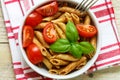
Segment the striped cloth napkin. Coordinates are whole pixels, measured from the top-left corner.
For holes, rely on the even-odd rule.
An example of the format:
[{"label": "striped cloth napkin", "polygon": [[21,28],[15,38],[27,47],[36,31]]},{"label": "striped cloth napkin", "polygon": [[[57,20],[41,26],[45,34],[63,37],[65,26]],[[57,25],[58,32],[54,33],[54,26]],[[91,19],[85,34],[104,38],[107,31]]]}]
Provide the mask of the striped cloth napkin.
[{"label": "striped cloth napkin", "polygon": [[[19,49],[18,38],[18,31],[20,24],[21,21],[23,17],[30,8],[35,5],[44,0],[1,0],[2,8],[4,19],[6,29],[8,36],[9,43],[11,51],[13,67],[16,79],[17,80],[39,80],[52,80],[54,79],[47,78],[40,75],[33,71],[25,62],[23,58]],[[99,0],[91,9],[94,13],[96,16],[101,26],[102,38],[102,44],[101,51],[98,58],[94,64],[88,71],[92,72],[98,70],[103,69],[117,65],[119,65],[120,63],[120,40],[119,40],[116,26],[115,19],[114,11],[112,5],[111,0]]]}]

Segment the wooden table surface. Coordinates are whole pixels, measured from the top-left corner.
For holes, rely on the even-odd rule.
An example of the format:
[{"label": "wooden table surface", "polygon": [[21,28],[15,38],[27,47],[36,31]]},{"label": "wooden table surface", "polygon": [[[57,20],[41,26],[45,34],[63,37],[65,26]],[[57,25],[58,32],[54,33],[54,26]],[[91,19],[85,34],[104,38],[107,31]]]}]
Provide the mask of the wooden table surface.
[{"label": "wooden table surface", "polygon": [[[5,28],[3,19],[2,15],[1,6],[0,8],[0,80],[15,80],[15,78],[13,70],[11,55],[9,47],[9,43],[7,37],[6,30]],[[94,74],[93,78],[91,78],[85,75],[81,75],[79,80],[120,80],[120,66],[116,67],[114,67],[98,71],[94,72]],[[116,22],[119,34],[120,37],[120,4],[119,6],[120,0],[112,0],[114,9],[115,10]]]}]

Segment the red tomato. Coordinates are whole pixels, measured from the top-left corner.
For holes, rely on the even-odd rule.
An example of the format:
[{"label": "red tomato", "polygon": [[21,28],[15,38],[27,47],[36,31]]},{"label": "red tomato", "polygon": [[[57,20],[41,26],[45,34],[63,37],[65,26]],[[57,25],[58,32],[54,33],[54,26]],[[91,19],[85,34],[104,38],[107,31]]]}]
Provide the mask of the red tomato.
[{"label": "red tomato", "polygon": [[31,63],[35,64],[39,63],[43,61],[43,57],[40,50],[36,44],[33,43],[29,45],[26,50],[28,59],[29,59]]},{"label": "red tomato", "polygon": [[96,35],[97,31],[96,27],[95,27],[91,25],[85,25],[77,24],[76,26],[80,36],[85,37],[94,37],[92,36]]},{"label": "red tomato", "polygon": [[23,28],[23,32],[22,36],[23,40],[22,38],[23,44],[23,46],[24,48],[31,44],[33,40],[34,34],[33,28],[31,26],[25,25]]},{"label": "red tomato", "polygon": [[43,36],[45,41],[49,43],[52,43],[56,41],[57,40],[56,31],[55,32],[54,26],[52,22],[51,22],[47,24],[43,30]]},{"label": "red tomato", "polygon": [[55,14],[58,10],[58,5],[56,1],[52,2],[43,6],[40,7],[36,9],[37,12],[44,16],[51,16]]},{"label": "red tomato", "polygon": [[29,25],[33,27],[37,26],[42,20],[42,16],[36,12],[32,12],[31,15],[30,13],[26,19],[26,23],[24,24]]}]

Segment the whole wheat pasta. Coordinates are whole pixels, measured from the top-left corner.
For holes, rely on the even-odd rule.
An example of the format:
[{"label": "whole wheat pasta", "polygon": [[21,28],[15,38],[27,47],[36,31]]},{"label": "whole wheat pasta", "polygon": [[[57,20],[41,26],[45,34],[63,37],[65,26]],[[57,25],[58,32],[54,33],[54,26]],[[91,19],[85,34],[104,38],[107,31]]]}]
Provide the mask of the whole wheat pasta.
[{"label": "whole wheat pasta", "polygon": [[94,56],[94,52],[89,54],[88,54],[85,56],[89,59],[90,59]]},{"label": "whole wheat pasta", "polygon": [[53,66],[48,59],[44,57],[43,60],[44,65],[49,69],[52,69]]},{"label": "whole wheat pasta", "polygon": [[66,66],[66,67],[61,70],[60,69],[59,75],[65,75],[69,73],[74,70],[77,64],[77,62],[73,62],[69,64]]},{"label": "whole wheat pasta", "polygon": [[45,47],[43,47],[41,43],[38,41],[36,37],[34,37],[33,42],[34,43],[38,46],[43,56],[47,57],[49,60],[51,56],[50,54]]},{"label": "whole wheat pasta", "polygon": [[66,14],[64,14],[67,20],[68,21],[69,21],[73,22],[71,14],[67,12],[64,13]]},{"label": "whole wheat pasta", "polygon": [[56,22],[57,25],[61,28],[64,33],[66,32],[66,27],[65,23],[61,22]]},{"label": "whole wheat pasta", "polygon": [[51,58],[50,61],[53,65],[65,65],[69,64],[69,62],[64,60],[56,59]]},{"label": "whole wheat pasta", "polygon": [[65,33],[57,26],[59,25],[54,24],[55,28],[55,29],[57,32],[59,37],[62,38],[66,38]]},{"label": "whole wheat pasta", "polygon": [[56,54],[58,55],[53,55],[51,58],[64,60],[69,61],[75,61],[80,60],[76,58],[69,54]]},{"label": "whole wheat pasta", "polygon": [[[56,53],[53,52],[49,49],[48,48],[50,55],[51,53],[51,56],[49,60],[50,60],[52,56],[56,54]],[[57,65],[52,66],[57,69],[60,69],[60,67],[61,66]]]},{"label": "whole wheat pasta", "polygon": [[49,51],[52,56],[56,54],[51,50],[49,48]]},{"label": "whole wheat pasta", "polygon": [[[92,25],[91,17],[86,12],[82,12],[71,7],[67,7],[70,5],[65,5],[67,6],[60,6],[58,12],[52,16],[44,16],[44,18],[43,18],[41,23],[40,23],[34,28],[34,32],[35,36],[34,35],[33,43],[35,43],[39,48],[44,58],[42,62],[42,65],[44,64],[50,73],[60,75],[65,75],[71,73],[71,72],[82,68],[88,61],[90,59],[94,56],[95,52],[88,54],[83,54],[81,58],[76,58],[72,56],[73,55],[68,52],[67,51],[64,55],[64,53],[61,53],[53,52],[49,46],[53,43],[50,43],[45,40],[44,41],[43,33],[42,35],[44,29],[47,25],[48,24],[52,22],[54,26],[52,26],[56,32],[57,39],[66,38],[66,25],[68,21],[72,21],[75,25],[77,24]],[[81,41],[88,41],[92,44],[96,51],[97,43],[97,35],[91,38],[88,38],[79,36],[79,37],[78,41],[75,41],[79,43]],[[43,66],[40,67],[45,67]]]},{"label": "whole wheat pasta", "polygon": [[87,63],[87,59],[84,55],[77,63],[76,69],[80,69],[82,67]]},{"label": "whole wheat pasta", "polygon": [[76,14],[72,13],[71,12],[71,16],[73,20],[74,24],[79,24],[80,23],[80,19]]},{"label": "whole wheat pasta", "polygon": [[95,36],[90,39],[90,43],[92,44],[96,51],[97,45],[97,36]]},{"label": "whole wheat pasta", "polygon": [[73,62],[69,64],[58,73],[61,75],[65,75],[69,73],[74,70],[76,69],[74,68],[78,67],[76,66],[83,62],[86,58],[85,57],[81,57],[81,59],[77,61]]},{"label": "whole wheat pasta", "polygon": [[80,11],[70,7],[64,6],[66,7],[61,7],[60,6],[59,11],[64,12],[73,13],[78,15],[79,17],[81,14],[81,12]]},{"label": "whole wheat pasta", "polygon": [[84,23],[86,25],[90,25],[91,21],[90,16],[88,14],[85,18]]},{"label": "whole wheat pasta", "polygon": [[47,24],[50,22],[42,22],[38,24],[34,29],[43,29],[46,25]]},{"label": "whole wheat pasta", "polygon": [[39,31],[34,31],[35,34],[38,39],[44,47],[49,48],[49,44],[45,42],[45,41],[41,32]]},{"label": "whole wheat pasta", "polygon": [[51,69],[48,71],[52,74],[59,74],[59,71],[61,70],[57,69]]},{"label": "whole wheat pasta", "polygon": [[58,18],[57,19],[50,21],[54,23],[59,22],[67,22],[65,15],[66,14],[63,14]]},{"label": "whole wheat pasta", "polygon": [[54,15],[49,17],[42,18],[44,19],[41,21],[50,21],[59,17],[62,13],[58,12]]},{"label": "whole wheat pasta", "polygon": [[76,69],[79,69],[86,65],[87,61],[86,59],[85,61],[76,66]]}]

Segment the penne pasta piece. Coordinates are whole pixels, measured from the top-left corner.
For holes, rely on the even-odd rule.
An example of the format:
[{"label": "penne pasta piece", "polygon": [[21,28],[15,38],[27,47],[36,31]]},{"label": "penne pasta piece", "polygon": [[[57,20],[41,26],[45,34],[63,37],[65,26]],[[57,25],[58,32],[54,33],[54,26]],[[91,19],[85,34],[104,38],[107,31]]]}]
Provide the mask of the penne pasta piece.
[{"label": "penne pasta piece", "polygon": [[50,21],[59,17],[62,13],[58,12],[54,15],[49,17],[42,18],[44,19],[41,21]]},{"label": "penne pasta piece", "polygon": [[48,58],[46,59],[50,59],[51,55],[50,54],[45,47],[43,47],[41,43],[38,41],[36,37],[34,37],[33,42],[34,43],[38,46],[41,51],[42,55],[46,57]]},{"label": "penne pasta piece", "polygon": [[52,56],[56,54],[57,53],[53,52],[50,48],[49,51]]},{"label": "penne pasta piece", "polygon": [[[49,49],[49,51],[52,56],[51,57],[54,55],[55,55],[57,54],[53,52],[53,51]],[[60,69],[60,66],[58,65],[54,65],[55,68]]]},{"label": "penne pasta piece", "polygon": [[57,32],[56,30],[56,35],[57,39],[60,39],[60,37]]},{"label": "penne pasta piece", "polygon": [[74,24],[79,24],[80,23],[80,19],[76,14],[72,13],[71,14]]},{"label": "penne pasta piece", "polygon": [[59,17],[60,18],[50,21],[54,23],[59,22],[67,22],[65,15],[66,14],[63,14]]},{"label": "penne pasta piece", "polygon": [[97,36],[92,37],[90,40],[91,45],[92,44],[95,49],[96,49],[97,45]]},{"label": "penne pasta piece", "polygon": [[60,69],[59,75],[65,75],[69,73],[75,69],[77,64],[77,62],[73,62],[69,64],[61,70]]},{"label": "penne pasta piece", "polygon": [[80,11],[70,7],[61,7],[60,6],[59,11],[64,12],[73,13],[79,15],[77,16],[81,16],[81,12]]},{"label": "penne pasta piece", "polygon": [[84,12],[82,11],[80,16],[78,17],[82,18],[86,16],[87,15],[89,14],[85,11]]},{"label": "penne pasta piece", "polygon": [[90,25],[91,21],[90,16],[87,15],[85,18],[84,23],[86,25]]},{"label": "penne pasta piece", "polygon": [[42,22],[38,24],[34,29],[42,29],[50,22]]},{"label": "penne pasta piece", "polygon": [[[53,52],[49,49],[49,51],[52,56],[57,54]],[[54,65],[55,68],[60,69],[60,66],[58,65]],[[52,58],[52,57],[51,56],[51,58]]]},{"label": "penne pasta piece", "polygon": [[41,32],[39,31],[34,31],[34,32],[36,36],[40,42],[44,47],[49,48],[49,44],[46,42],[45,41]]},{"label": "penne pasta piece", "polygon": [[71,55],[67,54],[57,54],[59,55],[55,55],[51,57],[51,58],[64,60],[69,61],[76,61],[80,60],[76,58]]},{"label": "penne pasta piece", "polygon": [[52,59],[51,57],[50,62],[54,65],[60,65],[58,66],[62,65],[66,65],[70,63],[67,61],[62,60],[58,59]]},{"label": "penne pasta piece", "polygon": [[44,57],[43,61],[44,65],[49,69],[52,69],[53,66],[48,59]]},{"label": "penne pasta piece", "polygon": [[[51,52],[52,57],[50,58],[55,58],[52,56],[55,56],[57,54],[53,52],[49,49],[50,54]],[[60,69],[60,66],[59,65],[55,65],[55,68]],[[59,57],[58,59],[60,59]]]},{"label": "penne pasta piece", "polygon": [[61,22],[56,22],[57,25],[61,28],[64,33],[66,32],[66,24]]},{"label": "penne pasta piece", "polygon": [[54,23],[55,29],[57,32],[59,37],[62,38],[66,38],[65,33],[55,24]]},{"label": "penne pasta piece", "polygon": [[85,56],[89,59],[91,59],[94,55],[95,53],[94,52],[87,55]]},{"label": "penne pasta piece", "polygon": [[59,71],[61,70],[55,69],[51,69],[48,71],[52,74],[59,74]]},{"label": "penne pasta piece", "polygon": [[58,39],[60,39],[60,37],[56,31],[57,40]]},{"label": "penne pasta piece", "polygon": [[87,63],[87,59],[84,55],[77,63],[76,69],[80,69],[82,67]]},{"label": "penne pasta piece", "polygon": [[80,61],[76,61],[71,63],[64,68],[58,73],[61,75],[65,75],[69,73],[74,70],[77,66],[78,65],[84,61],[85,59],[86,61],[86,57],[80,57],[82,58],[78,60]]},{"label": "penne pasta piece", "polygon": [[86,65],[87,61],[85,61],[83,62],[77,66],[76,65],[76,69],[79,69]]},{"label": "penne pasta piece", "polygon": [[69,21],[73,22],[71,14],[67,12],[65,12],[65,16],[67,20],[68,21]]}]

